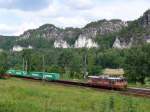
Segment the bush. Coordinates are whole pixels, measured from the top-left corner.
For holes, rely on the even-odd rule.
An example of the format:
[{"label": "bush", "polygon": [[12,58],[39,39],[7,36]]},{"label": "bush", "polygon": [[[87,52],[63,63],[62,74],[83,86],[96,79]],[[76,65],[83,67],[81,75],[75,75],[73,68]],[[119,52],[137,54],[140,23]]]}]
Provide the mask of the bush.
[{"label": "bush", "polygon": [[48,72],[61,73],[61,74],[65,72],[63,68],[56,66],[50,66],[52,67],[48,67],[46,71]]},{"label": "bush", "polygon": [[100,66],[91,66],[93,67],[89,68],[89,75],[100,75],[102,72],[102,67]]},{"label": "bush", "polygon": [[4,67],[0,67],[0,77],[4,77],[3,76],[6,72],[6,68]]}]

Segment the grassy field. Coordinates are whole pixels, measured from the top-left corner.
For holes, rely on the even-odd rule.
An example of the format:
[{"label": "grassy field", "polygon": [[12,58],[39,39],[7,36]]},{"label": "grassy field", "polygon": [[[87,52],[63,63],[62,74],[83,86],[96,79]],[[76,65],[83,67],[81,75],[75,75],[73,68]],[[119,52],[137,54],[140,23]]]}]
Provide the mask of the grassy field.
[{"label": "grassy field", "polygon": [[128,96],[123,96],[117,93],[112,93],[102,92],[87,88],[73,87],[69,87],[58,85],[52,84],[48,84],[36,82],[25,81],[17,79],[9,79],[7,80],[0,80],[0,112],[150,112],[150,99],[146,98],[139,98]]},{"label": "grassy field", "polygon": [[150,89],[150,84],[145,85],[147,84],[144,85],[138,84],[129,83],[128,86],[130,87],[141,88],[145,88]]}]

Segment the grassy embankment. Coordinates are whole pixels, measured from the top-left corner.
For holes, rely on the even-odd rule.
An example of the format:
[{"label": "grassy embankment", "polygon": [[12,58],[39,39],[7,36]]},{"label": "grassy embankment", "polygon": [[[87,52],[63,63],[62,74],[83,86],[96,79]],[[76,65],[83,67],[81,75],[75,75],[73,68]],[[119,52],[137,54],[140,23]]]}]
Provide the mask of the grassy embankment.
[{"label": "grassy embankment", "polygon": [[129,87],[142,88],[150,89],[150,84],[145,84],[143,85],[139,83],[134,84],[136,83],[129,83],[128,86]]},{"label": "grassy embankment", "polygon": [[88,88],[72,87],[67,87],[59,85],[51,84],[47,84],[36,82],[25,81],[17,79],[9,79],[7,80],[0,80],[0,112],[149,112],[150,110],[150,99],[146,98],[139,98],[128,96],[123,96],[117,93],[112,93],[102,92],[94,90]]}]

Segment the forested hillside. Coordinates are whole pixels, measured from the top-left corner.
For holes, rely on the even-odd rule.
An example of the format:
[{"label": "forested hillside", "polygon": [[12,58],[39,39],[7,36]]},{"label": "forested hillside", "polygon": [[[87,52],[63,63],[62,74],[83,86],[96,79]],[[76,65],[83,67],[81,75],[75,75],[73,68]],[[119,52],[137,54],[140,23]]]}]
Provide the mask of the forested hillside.
[{"label": "forested hillside", "polygon": [[149,14],[150,16],[150,10],[147,10],[143,15],[136,20],[132,21],[123,21],[115,19],[111,20],[101,20],[87,24],[85,27],[81,28],[64,28],[66,29],[56,27],[56,26],[51,24],[47,24],[43,25],[36,29],[26,31],[21,35],[17,37],[8,37],[2,36],[0,37],[1,41],[0,48],[5,49],[12,49],[13,46],[18,45],[24,47],[31,46],[34,48],[81,48],[86,47],[91,48],[95,47],[108,48],[128,48],[132,46],[140,45],[144,43],[149,43],[150,41],[150,19]]},{"label": "forested hillside", "polygon": [[1,67],[4,67],[0,68],[3,73],[3,69],[9,69],[9,68],[25,70],[27,66],[27,71],[39,71],[56,72],[60,73],[62,78],[77,78],[82,79],[85,75],[85,69],[89,76],[90,75],[102,75],[102,71],[106,68],[124,68],[125,72],[125,74],[130,82],[139,82],[144,83],[150,76],[150,56],[149,58],[150,52],[150,46],[149,44],[145,44],[145,45],[122,50],[116,49],[98,49],[94,48],[88,49],[83,48],[81,49],[75,49],[71,48],[65,49],[60,48],[46,49],[42,49],[24,50],[21,52],[1,52],[0,55],[0,59],[4,61],[0,62]]},{"label": "forested hillside", "polygon": [[0,49],[9,50],[13,47],[17,38],[18,37],[12,36],[0,36]]}]

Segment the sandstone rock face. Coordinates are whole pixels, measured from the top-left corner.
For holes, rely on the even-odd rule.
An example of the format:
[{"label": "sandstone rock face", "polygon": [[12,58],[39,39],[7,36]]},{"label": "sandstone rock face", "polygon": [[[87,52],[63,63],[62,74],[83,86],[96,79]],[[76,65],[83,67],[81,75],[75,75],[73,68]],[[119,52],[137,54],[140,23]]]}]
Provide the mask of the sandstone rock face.
[{"label": "sandstone rock face", "polygon": [[97,42],[94,42],[91,38],[87,38],[83,36],[80,36],[76,41],[74,47],[77,48],[84,48],[82,47],[90,48],[94,48],[95,46],[95,48],[99,46],[95,43]]},{"label": "sandstone rock face", "polygon": [[145,27],[150,26],[150,10],[147,10],[143,15],[141,18],[141,24]]},{"label": "sandstone rock face", "polygon": [[13,47],[12,51],[15,52],[20,52],[25,49],[33,49],[33,48],[30,44],[28,47],[24,47],[17,45],[13,46]]},{"label": "sandstone rock face", "polygon": [[39,29],[30,30],[26,31],[23,35],[19,36],[24,39],[31,38],[42,38],[40,37],[48,39],[60,38],[61,34],[61,32],[59,28],[55,27],[56,26],[49,24],[45,24],[47,25],[44,25],[38,28]]},{"label": "sandstone rock face", "polygon": [[145,42],[150,43],[150,35],[146,36],[144,38]]},{"label": "sandstone rock face", "polygon": [[23,35],[21,35],[21,38],[26,39],[28,39],[30,36],[31,32],[29,31],[26,32],[25,31]]},{"label": "sandstone rock face", "polygon": [[75,47],[79,47],[80,48],[85,47],[85,46],[89,48],[94,47],[98,47],[98,44],[92,40],[95,39],[97,35],[105,35],[111,33],[120,31],[121,29],[127,26],[127,23],[120,20],[109,20],[111,21],[103,20],[99,20],[101,21],[91,23],[85,26],[82,30],[81,35],[80,33],[79,38],[77,41],[76,40]]},{"label": "sandstone rock face", "polygon": [[57,48],[70,48],[70,45],[66,43],[68,42],[61,40],[56,40],[54,43],[54,47]]},{"label": "sandstone rock face", "polygon": [[[147,10],[140,18],[135,21],[135,23],[133,22],[135,25],[135,27],[129,25],[129,29],[133,30],[131,31],[126,32],[129,34],[125,34],[124,37],[121,37],[121,35],[118,39],[117,37],[113,45],[114,48],[119,48],[121,49],[125,48],[129,48],[134,45],[139,45],[141,43],[150,43],[150,32],[149,34],[150,30],[150,10]],[[140,30],[137,29],[139,28]]]},{"label": "sandstone rock face", "polygon": [[113,48],[123,49],[126,48],[130,48],[132,45],[133,41],[132,37],[129,42],[124,42],[126,41],[121,42],[117,37],[113,45]]},{"label": "sandstone rock face", "polygon": [[87,25],[82,29],[82,35],[83,35],[88,38],[95,38],[97,34],[98,35],[105,35],[113,32],[117,32],[121,30],[123,28],[127,26],[127,23],[120,20],[109,20],[111,21],[103,20],[99,20],[101,21],[94,22]]},{"label": "sandstone rock face", "polygon": [[[97,35],[103,35],[108,34],[113,32],[117,32],[121,30],[122,28],[127,26],[127,23],[120,20],[109,20],[111,21],[105,20],[99,20],[101,21],[93,22],[87,25],[83,28],[70,28],[62,29],[50,24],[47,24],[42,26],[37,29],[26,31],[22,36],[21,34],[20,39],[37,38],[44,38],[48,40],[54,40],[54,47],[66,48],[71,47],[79,48],[86,47],[90,48],[93,47],[98,47],[98,46],[94,40],[95,39]],[[69,41],[70,43],[67,42]]]}]

